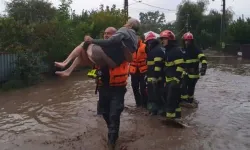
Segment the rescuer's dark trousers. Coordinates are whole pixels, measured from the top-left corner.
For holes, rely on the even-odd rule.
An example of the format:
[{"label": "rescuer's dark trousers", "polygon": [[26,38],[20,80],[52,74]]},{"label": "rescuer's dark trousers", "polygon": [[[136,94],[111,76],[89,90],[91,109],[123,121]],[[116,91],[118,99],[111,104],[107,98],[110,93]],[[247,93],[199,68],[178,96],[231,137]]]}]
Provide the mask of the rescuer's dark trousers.
[{"label": "rescuer's dark trousers", "polygon": [[97,103],[97,115],[101,115],[102,113],[100,111],[100,96],[99,94],[99,99]]},{"label": "rescuer's dark trousers", "polygon": [[197,78],[188,78],[187,84],[187,88],[188,102],[193,103],[194,97],[195,87],[198,80]]},{"label": "rescuer's dark trousers", "polygon": [[187,77],[187,79],[186,77],[182,83],[181,94],[181,100],[184,102],[193,103],[194,97],[195,87],[198,80],[198,78],[191,78]]},{"label": "rescuer's dark trousers", "polygon": [[167,83],[165,87],[166,95],[165,101],[165,105],[166,117],[169,118],[180,118],[181,116],[181,109],[179,104],[180,102],[181,91],[180,84],[173,80],[173,81]]},{"label": "rescuer's dark trousers", "polygon": [[154,83],[149,82],[147,86],[148,90],[147,89],[148,93],[148,108],[151,113],[156,115],[160,110],[162,110],[164,103],[164,95],[163,88],[164,84],[160,82]]},{"label": "rescuer's dark trousers", "polygon": [[137,108],[138,107],[142,106],[146,108],[147,106],[147,98],[146,87],[145,74],[137,73],[136,74],[132,74],[131,77],[131,82],[134,95],[136,104]]},{"label": "rescuer's dark trousers", "polygon": [[118,138],[119,134],[120,120],[120,116],[124,108],[124,98],[126,91],[127,91],[125,86],[123,87],[110,87],[102,86],[104,87],[100,87],[99,91],[100,97],[99,102],[100,106],[99,109],[101,114],[102,112],[103,117],[107,124],[108,130],[108,140],[109,144],[115,144],[115,143]]}]

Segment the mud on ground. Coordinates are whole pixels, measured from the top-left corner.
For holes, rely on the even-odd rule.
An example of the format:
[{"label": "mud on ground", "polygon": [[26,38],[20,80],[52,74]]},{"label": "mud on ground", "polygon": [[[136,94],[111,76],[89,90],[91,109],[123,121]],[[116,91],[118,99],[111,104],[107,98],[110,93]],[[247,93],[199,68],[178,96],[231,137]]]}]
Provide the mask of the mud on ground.
[{"label": "mud on ground", "polygon": [[[198,109],[188,110],[183,110],[184,120],[192,127],[185,129],[174,128],[173,126],[167,126],[157,117],[147,116],[145,110],[139,110],[134,107],[134,102],[130,85],[128,85],[128,90],[125,103],[126,107],[122,115],[121,120],[120,138],[119,139],[117,149],[130,150],[218,150],[245,150],[250,149],[250,91],[249,61],[239,59],[231,57],[214,57],[209,59],[209,68],[206,75],[199,80],[195,96],[200,103]],[[93,81],[86,78],[84,72],[80,72],[67,79],[51,79],[39,85],[34,87],[13,92],[4,93],[0,93],[0,150],[97,150],[106,150],[107,137],[107,130],[106,125],[102,118],[96,115],[96,109],[97,97],[94,93],[95,86]]]}]

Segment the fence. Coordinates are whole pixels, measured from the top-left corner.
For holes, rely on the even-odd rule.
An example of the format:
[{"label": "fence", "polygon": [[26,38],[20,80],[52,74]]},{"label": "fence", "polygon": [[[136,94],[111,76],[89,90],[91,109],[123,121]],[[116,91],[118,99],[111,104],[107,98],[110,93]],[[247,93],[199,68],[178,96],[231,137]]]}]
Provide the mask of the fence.
[{"label": "fence", "polygon": [[225,52],[233,55],[237,55],[237,52],[242,52],[242,57],[248,59],[250,59],[250,44],[241,44],[243,45],[237,44],[230,44],[226,45],[224,52],[225,50]]},{"label": "fence", "polygon": [[15,68],[15,62],[17,58],[17,54],[1,53],[0,54],[0,82],[2,82],[8,80],[10,78],[11,74]]},{"label": "fence", "polygon": [[243,58],[245,58],[250,59],[250,44],[243,44],[245,45],[241,45],[240,48],[240,49],[242,53]]},{"label": "fence", "polygon": [[[15,69],[15,63],[17,59],[17,54],[11,53],[1,53],[0,51],[0,83],[5,81],[9,80],[12,74],[12,73]],[[41,72],[46,72],[48,71],[48,67],[46,66],[44,62],[42,62],[40,63],[47,67],[41,68],[40,72],[43,73]]]}]

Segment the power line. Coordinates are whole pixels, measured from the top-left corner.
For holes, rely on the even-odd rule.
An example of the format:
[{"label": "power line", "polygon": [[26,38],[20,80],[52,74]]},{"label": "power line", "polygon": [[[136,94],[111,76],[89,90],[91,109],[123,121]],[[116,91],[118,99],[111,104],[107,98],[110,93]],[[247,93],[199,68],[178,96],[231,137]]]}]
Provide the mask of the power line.
[{"label": "power line", "polygon": [[[152,12],[157,10],[149,9],[145,9],[132,7],[129,7],[129,9],[136,10],[139,12],[144,11],[152,11]],[[174,12],[164,11],[160,11],[160,12],[167,13],[176,13]]]},{"label": "power line", "polygon": [[134,1],[139,3],[145,5],[156,8],[165,10],[170,11],[175,11],[177,10],[173,10],[169,9],[156,6],[142,2],[141,0],[137,1],[139,0],[134,0]]},{"label": "power line", "polygon": [[177,36],[181,34],[185,29],[184,27],[182,30],[181,30],[176,34],[175,35]]}]

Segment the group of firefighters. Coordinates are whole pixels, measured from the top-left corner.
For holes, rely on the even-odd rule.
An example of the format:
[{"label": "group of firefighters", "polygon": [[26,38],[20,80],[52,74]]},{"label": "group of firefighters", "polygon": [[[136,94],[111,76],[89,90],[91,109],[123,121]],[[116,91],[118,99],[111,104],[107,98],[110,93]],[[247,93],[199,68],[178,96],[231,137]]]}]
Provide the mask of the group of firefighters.
[{"label": "group of firefighters", "polygon": [[[200,76],[201,75],[205,75],[207,67],[207,63],[205,55],[195,46],[193,34],[189,32],[185,33],[182,38],[183,43],[183,47],[178,47],[177,41],[173,32],[168,30],[166,30],[160,33],[160,40],[158,40],[156,34],[149,32],[145,37],[144,44],[140,38],[138,45],[138,50],[133,55],[133,62],[130,63],[129,72],[131,76],[131,80],[137,108],[141,106],[147,108],[152,115],[163,115],[170,119],[177,119],[181,117],[181,106],[185,107],[198,107],[198,102],[194,98],[195,86]],[[201,69],[199,66],[201,62]]]},{"label": "group of firefighters", "polygon": [[[124,98],[126,91],[127,80],[130,74],[136,106],[145,108],[153,115],[162,115],[171,120],[180,120],[181,116],[181,106],[189,106],[198,107],[198,102],[194,98],[195,87],[200,75],[205,75],[207,67],[207,63],[205,55],[195,46],[193,34],[188,32],[182,36],[183,45],[181,48],[178,44],[176,38],[173,32],[169,30],[165,30],[160,33],[160,39],[153,32],[149,32],[145,37],[144,41],[138,36],[139,39],[137,51],[133,53],[133,61],[129,62],[125,61],[120,65],[114,68],[94,66],[92,70],[88,72],[88,76],[96,79],[97,87],[96,89],[99,93],[99,98],[97,112],[102,115],[107,124],[108,130],[108,144],[110,149],[114,149],[115,144],[118,138],[120,123],[120,116],[124,108]],[[104,33],[104,39],[107,39],[117,32],[114,27],[108,27]]]}]

